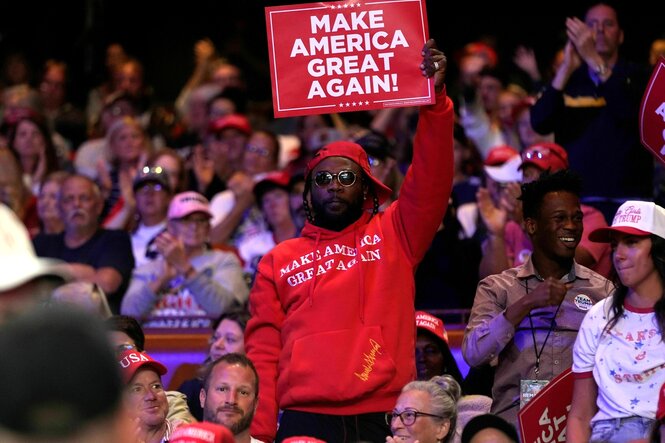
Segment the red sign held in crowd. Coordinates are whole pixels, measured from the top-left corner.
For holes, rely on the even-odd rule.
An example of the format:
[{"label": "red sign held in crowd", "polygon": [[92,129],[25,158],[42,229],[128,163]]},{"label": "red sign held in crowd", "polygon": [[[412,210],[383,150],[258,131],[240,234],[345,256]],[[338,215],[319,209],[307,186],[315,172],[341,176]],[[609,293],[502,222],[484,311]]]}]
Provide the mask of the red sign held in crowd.
[{"label": "red sign held in crowd", "polygon": [[521,440],[525,443],[535,443],[566,442],[566,431],[567,417],[572,400],[574,377],[570,368],[558,375],[521,409],[518,415],[521,435]]},{"label": "red sign held in crowd", "polygon": [[401,0],[379,1],[347,0],[342,2],[314,3],[266,8],[266,17],[273,97],[274,115],[278,117],[375,109],[379,108],[430,104],[434,102],[433,80],[424,79],[418,67],[421,59],[421,50],[428,37],[425,0]]},{"label": "red sign held in crowd", "polygon": [[655,67],[643,97],[640,111],[639,120],[640,133],[642,144],[650,150],[661,163],[665,163],[665,58],[661,56],[658,61]]}]

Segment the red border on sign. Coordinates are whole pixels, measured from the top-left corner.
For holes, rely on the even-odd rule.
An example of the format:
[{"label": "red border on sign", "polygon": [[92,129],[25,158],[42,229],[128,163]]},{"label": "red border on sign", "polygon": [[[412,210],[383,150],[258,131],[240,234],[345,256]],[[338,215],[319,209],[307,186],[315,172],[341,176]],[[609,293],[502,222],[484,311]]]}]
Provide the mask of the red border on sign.
[{"label": "red border on sign", "polygon": [[[280,29],[284,30],[284,23],[292,23],[291,16],[286,21],[280,14],[292,14],[294,18],[303,18],[303,13],[310,11],[331,11],[329,15],[351,12],[357,8],[357,12],[375,10],[377,5],[385,5],[393,15],[389,16],[393,27],[399,16],[393,10],[404,5],[414,17],[417,9],[418,21],[417,27],[409,23],[405,25],[411,37],[409,52],[420,54],[420,50],[428,38],[426,7],[425,0],[385,0],[373,1],[347,0],[342,2],[316,3],[270,7],[265,8],[267,33],[270,57],[270,65],[273,94],[273,104],[275,117],[282,117],[302,115],[364,110],[430,104],[434,102],[433,79],[428,80],[421,77],[417,78],[418,82],[410,81],[402,83],[406,92],[384,92],[382,97],[372,93],[364,92],[365,96],[353,93],[314,99],[308,105],[307,93],[301,94],[286,93],[280,82],[285,78],[285,71],[291,78],[288,87],[299,92],[306,91],[309,74],[300,67],[294,71],[296,63],[291,63],[283,55],[283,45],[279,44],[280,38],[285,39]],[[416,78],[420,71],[414,68],[408,78]],[[349,54],[363,56],[370,52],[349,52]],[[417,30],[419,41],[415,41],[413,29]],[[405,63],[404,58],[400,58],[400,63]],[[311,35],[302,34],[303,39]],[[332,35],[344,35],[342,32]],[[394,27],[386,28],[393,31]],[[394,73],[392,69],[386,72]],[[302,59],[297,63],[304,63]],[[412,66],[417,67],[417,62]],[[396,87],[392,91],[400,89]]]}]

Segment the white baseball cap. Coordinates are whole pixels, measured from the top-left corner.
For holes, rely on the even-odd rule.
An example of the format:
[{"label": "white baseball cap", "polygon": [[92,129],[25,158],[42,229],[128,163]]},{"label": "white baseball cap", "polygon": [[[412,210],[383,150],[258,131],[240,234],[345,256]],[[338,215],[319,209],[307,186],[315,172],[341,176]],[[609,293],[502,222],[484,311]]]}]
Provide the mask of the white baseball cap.
[{"label": "white baseball cap", "polygon": [[11,209],[0,202],[0,291],[5,291],[19,286],[37,277],[49,275],[60,276],[67,280],[68,276],[63,270],[55,266],[61,262],[57,260],[37,257],[33,246],[26,228]]},{"label": "white baseball cap", "polygon": [[589,235],[589,239],[594,242],[603,243],[607,243],[611,241],[610,233],[615,232],[619,232],[632,235],[643,236],[653,234],[665,239],[665,209],[652,202],[629,200],[622,204],[617,211],[610,227],[599,228],[593,231]]},{"label": "white baseball cap", "polygon": [[493,180],[500,183],[521,182],[523,178],[521,167],[522,159],[517,153],[516,155],[503,163],[502,165],[492,166],[485,165],[484,168],[485,173]]}]

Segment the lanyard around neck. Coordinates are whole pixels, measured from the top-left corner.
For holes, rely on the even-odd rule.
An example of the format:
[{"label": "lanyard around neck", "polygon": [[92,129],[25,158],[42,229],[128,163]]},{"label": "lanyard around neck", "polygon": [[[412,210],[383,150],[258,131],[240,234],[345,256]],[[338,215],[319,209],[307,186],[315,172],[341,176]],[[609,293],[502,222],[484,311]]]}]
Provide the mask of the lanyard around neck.
[{"label": "lanyard around neck", "polygon": [[[534,371],[537,377],[539,374],[540,358],[543,352],[549,337],[556,323],[556,317],[562,304],[563,298],[554,313],[547,334],[543,343],[541,347],[540,351],[538,351],[532,317],[530,311],[528,314],[532,336],[534,351],[536,358],[535,367]],[[525,281],[526,292],[527,296],[529,293],[528,280]]]}]

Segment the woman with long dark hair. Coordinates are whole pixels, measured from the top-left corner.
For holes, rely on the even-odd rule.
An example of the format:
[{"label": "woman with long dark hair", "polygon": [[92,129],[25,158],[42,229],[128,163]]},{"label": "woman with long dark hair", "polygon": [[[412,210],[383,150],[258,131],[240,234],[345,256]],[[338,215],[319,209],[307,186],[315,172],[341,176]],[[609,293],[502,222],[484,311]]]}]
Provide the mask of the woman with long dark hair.
[{"label": "woman with long dark hair", "polygon": [[665,381],[665,343],[662,336],[665,326],[665,209],[651,202],[627,201],[618,209],[611,227],[597,229],[589,235],[591,241],[611,243],[616,290],[613,295],[591,307],[583,322],[574,347],[573,368],[576,377],[572,405],[568,420],[567,438],[569,442],[624,442],[648,438],[650,428],[655,421],[658,402],[658,391]]}]

